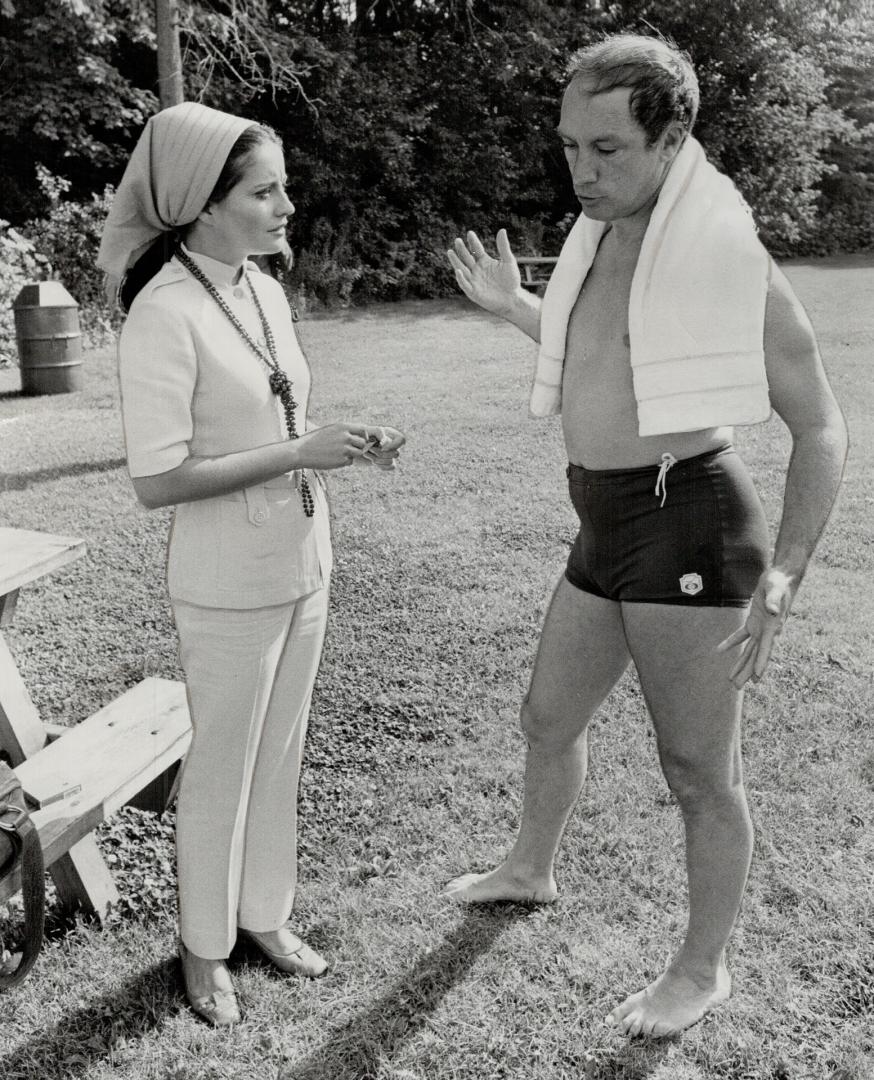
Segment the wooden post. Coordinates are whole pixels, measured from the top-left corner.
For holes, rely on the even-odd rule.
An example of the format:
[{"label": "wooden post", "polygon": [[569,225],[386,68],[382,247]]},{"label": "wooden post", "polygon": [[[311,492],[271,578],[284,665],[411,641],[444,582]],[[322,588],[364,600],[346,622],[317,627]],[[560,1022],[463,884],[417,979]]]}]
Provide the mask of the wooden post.
[{"label": "wooden post", "polygon": [[184,92],[179,34],[178,0],[155,0],[159,102],[161,110],[184,101]]}]

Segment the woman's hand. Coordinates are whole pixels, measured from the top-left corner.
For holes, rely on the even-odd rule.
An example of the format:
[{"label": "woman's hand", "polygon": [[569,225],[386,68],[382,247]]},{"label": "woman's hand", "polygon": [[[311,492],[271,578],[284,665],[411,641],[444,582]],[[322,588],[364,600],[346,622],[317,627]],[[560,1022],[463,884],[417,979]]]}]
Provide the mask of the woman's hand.
[{"label": "woman's hand", "polygon": [[392,469],[406,438],[395,429],[363,424],[340,422],[311,430],[292,443],[296,463],[291,467],[324,470],[338,469],[353,464],[372,464],[387,470]]},{"label": "woman's hand", "polygon": [[388,427],[366,427],[367,439],[364,451],[361,457],[355,458],[353,464],[372,464],[386,471],[393,470],[401,448],[405,443],[405,438],[403,434],[395,429]]},{"label": "woman's hand", "polygon": [[758,682],[768,664],[776,637],[781,633],[798,586],[798,581],[782,571],[772,567],[765,571],[760,578],[752,600],[751,608],[745,624],[717,646],[717,651],[722,652],[744,643],[740,656],[728,678],[739,691],[749,679]]},{"label": "woman's hand", "polygon": [[505,317],[521,293],[521,277],[517,263],[509,244],[506,230],[501,228],[496,237],[498,259],[489,256],[476,233],[468,231],[466,244],[460,237],[455,239],[453,249],[447,250],[447,257],[454,271],[457,283],[468,298],[486,310]]},{"label": "woman's hand", "polygon": [[313,429],[290,443],[296,457],[291,468],[304,468],[318,470],[330,470],[347,466],[363,456],[368,439],[368,428],[363,424],[340,422]]}]

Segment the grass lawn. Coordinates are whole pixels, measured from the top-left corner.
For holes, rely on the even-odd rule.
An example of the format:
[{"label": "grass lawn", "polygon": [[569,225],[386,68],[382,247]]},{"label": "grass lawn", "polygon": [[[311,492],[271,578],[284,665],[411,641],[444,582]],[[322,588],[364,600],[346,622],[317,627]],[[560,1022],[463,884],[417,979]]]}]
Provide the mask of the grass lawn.
[{"label": "grass lawn", "polygon": [[[727,1006],[676,1041],[627,1041],[601,1023],[614,1002],[654,977],[678,944],[686,918],[680,818],[661,778],[639,684],[628,672],[593,724],[591,781],[563,842],[558,867],[560,899],[548,908],[460,909],[440,897],[440,885],[462,870],[489,867],[508,846],[519,819],[523,744],[517,721],[544,609],[575,532],[558,423],[525,417],[533,350],[517,332],[459,302],[406,304],[307,320],[300,329],[315,371],[315,419],[354,418],[393,423],[409,435],[402,467],[395,475],[348,469],[331,481],[337,558],[329,638],[317,686],[302,785],[301,870],[296,916],[307,937],[333,961],[329,976],[315,983],[282,978],[242,948],[231,961],[247,1013],[243,1026],[222,1033],[205,1027],[184,1006],[175,956],[172,821],[126,810],[100,832],[99,843],[115,870],[123,902],[105,929],[52,915],[50,939],[33,976],[0,1005],[0,1076],[13,1080],[166,1080],[645,1080],[870,1080],[874,1075],[874,741],[872,735],[874,412],[874,258],[787,264],[787,271],[813,318],[836,392],[848,416],[853,446],[842,495],[766,679],[747,694],[745,770],[758,834],[750,885],[729,955],[736,991]],[[124,471],[113,354],[88,354],[83,392],[54,398],[21,399],[16,372],[0,372],[0,523],[83,537],[88,557],[23,591],[8,640],[44,719],[73,725],[147,674],[180,677],[162,576],[167,514],[138,508]],[[790,443],[779,420],[736,433],[775,526]],[[0,919],[0,939],[18,914],[14,901]]]}]

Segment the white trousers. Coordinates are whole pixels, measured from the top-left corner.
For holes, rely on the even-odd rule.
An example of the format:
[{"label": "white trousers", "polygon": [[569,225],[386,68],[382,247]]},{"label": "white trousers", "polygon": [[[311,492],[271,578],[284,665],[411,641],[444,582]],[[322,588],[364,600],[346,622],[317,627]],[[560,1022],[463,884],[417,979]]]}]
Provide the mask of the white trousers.
[{"label": "white trousers", "polygon": [[298,779],[312,692],[324,640],[328,599],[326,588],[287,604],[255,609],[208,608],[174,600],[173,610],[180,641],[180,659],[185,673],[193,733],[182,771],[177,810],[177,853],[180,935],[187,948],[197,956],[213,959],[227,958],[234,944],[238,927],[260,932],[278,929],[290,916],[296,883],[296,822]]}]

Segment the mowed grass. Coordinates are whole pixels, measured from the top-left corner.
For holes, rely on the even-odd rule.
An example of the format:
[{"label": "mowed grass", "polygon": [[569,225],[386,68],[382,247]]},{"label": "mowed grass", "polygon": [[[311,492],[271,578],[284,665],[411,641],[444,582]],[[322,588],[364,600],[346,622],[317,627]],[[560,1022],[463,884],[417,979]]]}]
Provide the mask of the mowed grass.
[{"label": "mowed grass", "polygon": [[[526,419],[532,349],[517,332],[459,302],[407,304],[306,320],[300,330],[315,372],[313,419],[358,418],[402,427],[409,441],[397,474],[348,469],[331,480],[336,556],[329,638],[317,686],[302,785],[300,884],[295,918],[333,965],[316,984],[282,978],[243,949],[231,959],[247,1013],[242,1027],[218,1033],[197,1022],[183,1003],[175,956],[171,821],[127,811],[99,836],[123,894],[119,912],[105,929],[54,917],[45,953],[27,984],[0,999],[0,1076],[15,1080],[66,1078],[318,1080],[791,1080],[869,1080],[874,1074],[874,849],[872,514],[874,258],[786,266],[817,327],[833,385],[848,417],[853,445],[843,492],[766,679],[748,693],[745,732],[746,776],[758,835],[749,888],[729,954],[736,992],[727,1006],[676,1041],[627,1041],[601,1022],[613,1003],[657,974],[680,941],[687,911],[679,814],[661,778],[643,700],[633,671],[625,676],[593,723],[590,783],[568,826],[557,867],[561,898],[551,907],[458,908],[439,896],[442,884],[463,869],[487,869],[507,849],[519,821],[524,744],[517,721],[546,605],[575,531],[558,422]],[[84,537],[89,556],[24,591],[8,640],[44,719],[73,724],[147,674],[180,677],[162,575],[167,515],[137,508],[123,466],[113,355],[89,354],[84,392],[58,398],[20,399],[15,373],[0,373],[0,457],[7,480],[0,490],[1,523]],[[775,527],[790,440],[777,419],[736,434]]]}]

